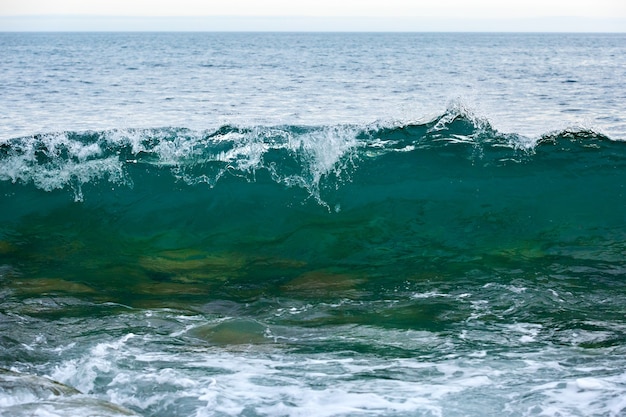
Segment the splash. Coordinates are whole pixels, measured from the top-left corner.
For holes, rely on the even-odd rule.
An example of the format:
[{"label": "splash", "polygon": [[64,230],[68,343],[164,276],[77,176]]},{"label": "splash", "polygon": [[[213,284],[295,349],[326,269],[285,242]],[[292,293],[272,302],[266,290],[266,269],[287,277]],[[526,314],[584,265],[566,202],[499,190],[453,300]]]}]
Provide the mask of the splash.
[{"label": "splash", "polygon": [[486,118],[478,117],[462,105],[453,105],[442,115],[425,123],[360,126],[352,125],[318,126],[268,126],[240,127],[227,125],[213,131],[200,131],[183,128],[127,129],[92,132],[59,132],[12,139],[0,143],[0,180],[14,183],[31,184],[44,191],[70,189],[76,201],[85,199],[83,189],[86,184],[108,183],[115,186],[132,187],[140,179],[142,169],[154,175],[168,174],[176,181],[189,185],[207,184],[212,189],[224,177],[235,177],[251,182],[256,181],[259,174],[267,175],[277,183],[306,190],[309,197],[322,205],[328,205],[322,196],[324,188],[339,188],[344,183],[352,180],[366,160],[380,158],[391,153],[406,152],[427,154],[449,152],[481,164],[495,164],[532,159],[532,155],[550,153],[560,159],[558,152],[574,148],[582,152],[600,148],[620,147],[605,136],[590,129],[571,129],[548,133],[538,138],[529,138],[514,133],[506,134],[495,130]]}]

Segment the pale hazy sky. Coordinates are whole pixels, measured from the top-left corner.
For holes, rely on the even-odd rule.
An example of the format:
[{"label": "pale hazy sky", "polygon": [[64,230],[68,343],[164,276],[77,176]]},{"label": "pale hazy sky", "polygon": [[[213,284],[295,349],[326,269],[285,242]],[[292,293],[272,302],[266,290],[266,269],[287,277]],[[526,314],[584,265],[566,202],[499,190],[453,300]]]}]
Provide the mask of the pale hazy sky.
[{"label": "pale hazy sky", "polygon": [[127,20],[117,20],[119,25],[141,22],[143,18],[158,19],[161,25],[164,17],[170,17],[174,31],[181,17],[208,18],[207,22],[215,21],[215,16],[226,16],[252,19],[256,22],[285,22],[287,17],[299,17],[321,21],[330,19],[334,25],[341,25],[340,17],[349,26],[350,19],[372,22],[372,18],[388,22],[395,18],[407,23],[411,19],[416,22],[441,21],[482,21],[524,20],[530,26],[533,21],[560,18],[562,23],[565,18],[572,25],[593,22],[601,29],[604,22],[612,24],[612,31],[626,31],[626,27],[620,27],[626,20],[626,0],[389,0],[163,0],[0,0],[0,30],[10,30],[21,22],[32,22],[36,16],[38,22],[60,22],[65,25],[75,21],[77,16],[88,16],[94,22],[122,16]]}]

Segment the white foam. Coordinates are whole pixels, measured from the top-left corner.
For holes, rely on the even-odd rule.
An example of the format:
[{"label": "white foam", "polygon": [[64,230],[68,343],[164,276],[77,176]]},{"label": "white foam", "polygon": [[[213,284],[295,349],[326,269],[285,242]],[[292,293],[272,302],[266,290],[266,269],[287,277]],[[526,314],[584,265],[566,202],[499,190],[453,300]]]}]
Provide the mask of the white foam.
[{"label": "white foam", "polygon": [[[350,325],[298,329],[267,324],[273,336],[282,337],[283,344],[216,346],[186,336],[184,332],[170,329],[166,335],[147,326],[145,334],[137,332],[113,337],[103,334],[64,350],[58,364],[52,367],[52,377],[99,398],[151,415],[227,416],[250,415],[320,416],[379,415],[460,416],[488,412],[522,416],[532,412],[538,415],[619,415],[625,408],[626,376],[620,369],[625,362],[613,353],[607,357],[571,347],[539,344],[542,327],[533,323],[485,324],[477,322],[459,334]],[[183,328],[204,325],[208,319],[196,314],[185,315],[174,310],[125,314],[123,322],[145,325],[147,319],[166,320]],[[308,343],[333,346],[365,346],[385,354],[370,354],[338,349],[326,352],[322,349],[299,352],[299,347]],[[278,306],[281,315],[267,313],[270,318],[293,320],[292,307],[298,312],[306,307],[301,304]],[[402,349],[409,354],[395,357],[387,347]],[[579,367],[563,362],[564,358],[581,358]],[[529,342],[522,351],[515,349],[525,337]],[[308,310],[319,307],[307,304]]]},{"label": "white foam", "polygon": [[615,385],[597,378],[589,377],[585,377],[583,378],[577,378],[575,381],[576,386],[581,390],[597,390],[614,389]]},{"label": "white foam", "polygon": [[[500,396],[501,406],[512,398],[511,406],[518,412],[528,404],[524,392],[530,391],[551,400],[539,402],[540,413],[556,415],[583,410],[622,410],[624,405],[614,396],[625,389],[614,381],[591,376],[574,378],[565,382],[552,381],[541,383],[549,373],[568,371],[555,363],[527,360],[512,368],[498,357],[485,352],[478,352],[465,358],[459,355],[434,360],[414,358],[388,359],[363,356],[341,357],[331,353],[311,357],[272,349],[265,353],[261,350],[228,351],[223,349],[185,350],[174,353],[145,351],[140,355],[125,344],[119,344],[119,349],[104,349],[113,365],[111,370],[101,370],[95,357],[84,358],[81,366],[116,375],[106,384],[107,399],[129,407],[146,410],[157,410],[184,403],[194,416],[237,415],[242,414],[300,416],[337,416],[349,414],[380,415],[457,415],[454,410],[467,410],[481,395]],[[132,357],[136,366],[122,370],[116,363],[124,363]],[[159,363],[171,366],[154,368]],[[527,388],[520,390],[520,383],[525,384]],[[587,408],[600,399],[600,404]]]},{"label": "white foam", "polygon": [[449,294],[441,293],[434,291],[428,291],[430,292],[418,293],[414,293],[411,297],[415,299],[440,298],[439,297],[443,298],[447,298],[451,296]]},{"label": "white foam", "polygon": [[611,378],[583,377],[544,384],[531,390],[550,399],[537,407],[541,410],[541,415],[559,416],[565,413],[577,415],[581,412],[586,415],[600,415],[617,416],[626,411],[626,402],[624,398],[625,390],[623,384],[618,385],[612,382]]},{"label": "white foam", "polygon": [[[14,153],[5,157],[0,165],[0,180],[9,180],[13,182],[33,183],[37,187],[46,191],[50,191],[68,186],[73,187],[76,201],[82,200],[82,185],[96,179],[106,179],[111,182],[118,184],[126,182],[122,164],[116,156],[106,157],[101,157],[103,152],[99,142],[85,144],[70,138],[67,133],[52,133],[35,137],[29,137],[11,142]],[[40,154],[45,154],[49,161],[42,163],[38,160]]]}]

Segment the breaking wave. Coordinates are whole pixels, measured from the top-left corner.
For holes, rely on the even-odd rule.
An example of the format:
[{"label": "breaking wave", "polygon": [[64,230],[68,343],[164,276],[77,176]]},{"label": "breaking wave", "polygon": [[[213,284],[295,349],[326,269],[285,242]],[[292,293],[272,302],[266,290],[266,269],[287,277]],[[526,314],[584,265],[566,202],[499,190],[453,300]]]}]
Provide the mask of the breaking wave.
[{"label": "breaking wave", "polygon": [[0,181],[30,185],[45,191],[70,189],[76,201],[85,200],[84,187],[88,183],[96,194],[108,191],[111,185],[129,187],[153,177],[168,176],[179,184],[194,185],[205,184],[212,188],[225,178],[237,178],[252,182],[265,178],[289,188],[302,188],[321,205],[327,205],[323,190],[340,188],[343,184],[362,177],[361,172],[374,165],[386,164],[385,175],[394,176],[396,154],[413,154],[418,160],[443,159],[447,163],[457,159],[481,166],[501,166],[517,164],[549,163],[577,158],[594,161],[594,166],[622,158],[626,151],[625,145],[590,129],[570,129],[547,133],[538,138],[529,138],[513,133],[502,133],[493,128],[489,122],[462,108],[454,107],[429,122],[388,125],[374,124],[366,126],[346,125],[322,126],[263,126],[245,127],[225,125],[216,130],[205,131],[182,128],[118,129],[99,131],[46,133],[6,140],[0,144]]}]

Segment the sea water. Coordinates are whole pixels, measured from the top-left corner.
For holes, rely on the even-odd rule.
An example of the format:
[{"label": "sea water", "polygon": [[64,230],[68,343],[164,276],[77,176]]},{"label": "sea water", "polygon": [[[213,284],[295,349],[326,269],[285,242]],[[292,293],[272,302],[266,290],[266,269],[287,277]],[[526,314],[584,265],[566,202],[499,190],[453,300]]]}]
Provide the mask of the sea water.
[{"label": "sea water", "polygon": [[31,33],[3,33],[0,42],[0,415],[197,416],[615,416],[626,414],[626,188],[626,35],[592,34]]}]

